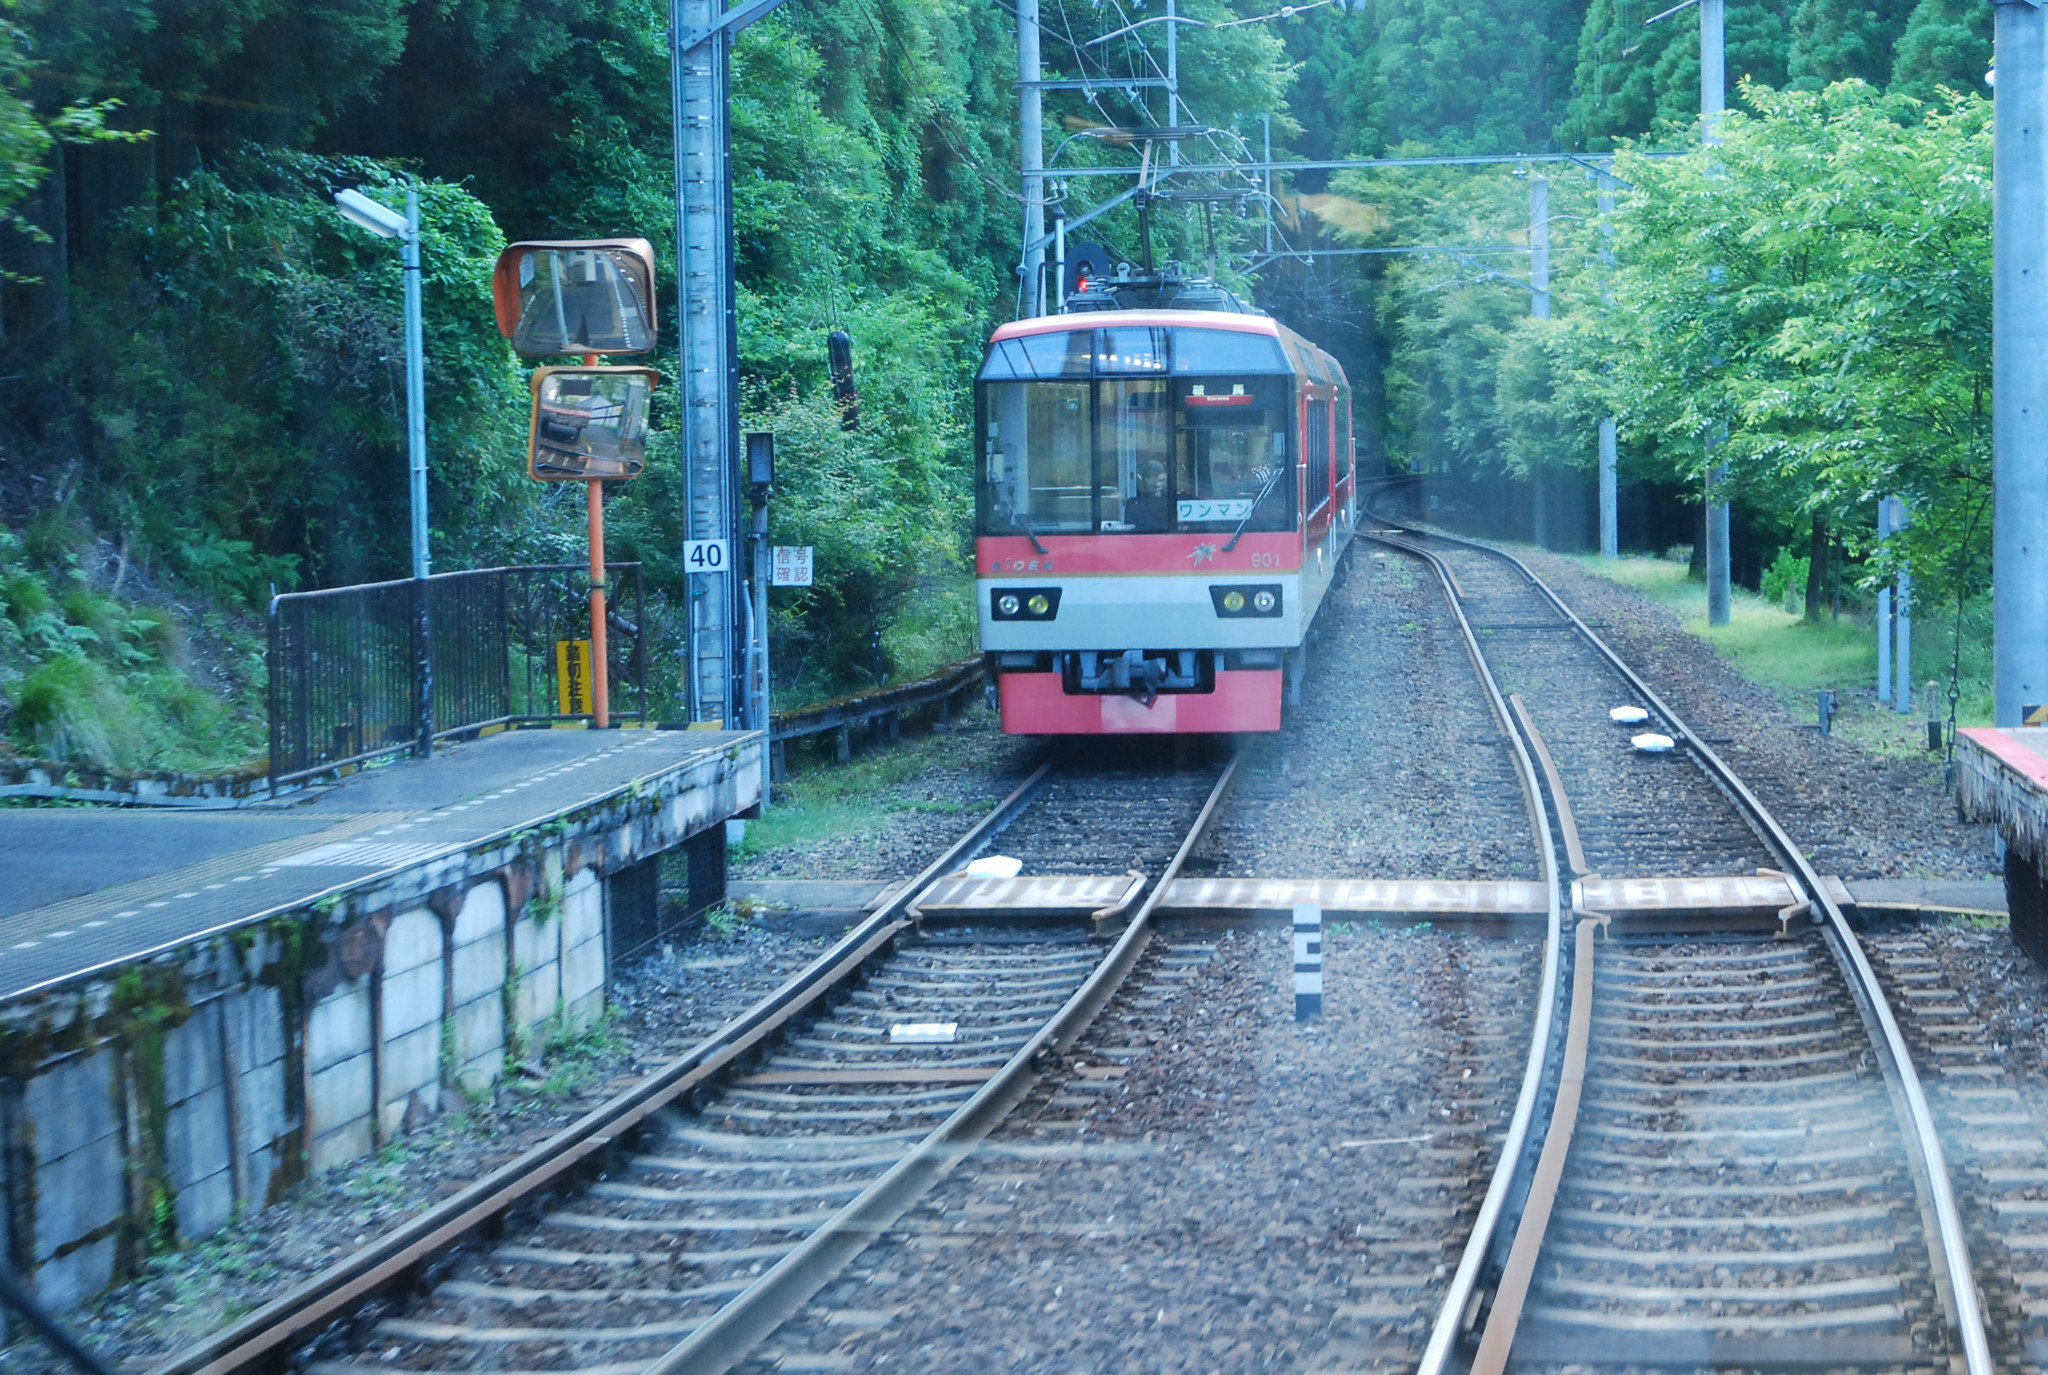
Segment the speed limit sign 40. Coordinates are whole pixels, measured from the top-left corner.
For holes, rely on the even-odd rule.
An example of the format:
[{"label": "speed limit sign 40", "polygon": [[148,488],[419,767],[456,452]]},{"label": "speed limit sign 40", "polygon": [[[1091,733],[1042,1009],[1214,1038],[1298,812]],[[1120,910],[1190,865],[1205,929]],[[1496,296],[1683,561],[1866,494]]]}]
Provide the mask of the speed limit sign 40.
[{"label": "speed limit sign 40", "polygon": [[730,568],[729,541],[721,539],[686,540],[683,553],[684,565],[686,573],[722,573]]}]

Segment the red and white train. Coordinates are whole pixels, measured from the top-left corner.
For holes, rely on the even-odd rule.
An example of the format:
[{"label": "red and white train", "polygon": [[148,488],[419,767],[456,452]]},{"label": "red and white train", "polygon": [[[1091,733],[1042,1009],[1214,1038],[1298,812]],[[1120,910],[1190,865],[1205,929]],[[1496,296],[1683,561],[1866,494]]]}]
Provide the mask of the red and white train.
[{"label": "red and white train", "polygon": [[998,677],[1004,731],[1020,734],[1202,733],[1276,731],[1284,698],[1298,686],[1304,640],[1357,523],[1349,382],[1334,358],[1208,282],[1151,283],[1103,282],[1068,298],[1066,313],[1003,324],[993,335],[977,384],[977,572],[981,645]]}]

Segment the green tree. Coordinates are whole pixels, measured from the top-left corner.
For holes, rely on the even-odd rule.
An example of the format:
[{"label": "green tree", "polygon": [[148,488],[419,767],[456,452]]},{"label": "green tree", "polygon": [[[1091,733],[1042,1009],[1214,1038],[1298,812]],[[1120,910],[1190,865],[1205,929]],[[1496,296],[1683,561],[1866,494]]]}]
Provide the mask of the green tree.
[{"label": "green tree", "polygon": [[1633,184],[1617,218],[1618,265],[1576,315],[1572,347],[1586,414],[1609,407],[1628,435],[1647,442],[1695,479],[1708,461],[1705,439],[1726,432],[1712,459],[1729,461],[1735,492],[1751,494],[1760,508],[1846,517],[1863,512],[1881,495],[1903,494],[1917,514],[1893,556],[1910,557],[1927,591],[1973,591],[1988,557],[1990,325],[1990,106],[1975,96],[1931,107],[1847,81],[1817,93],[1744,90],[1751,113],[1731,113],[1722,146],[1666,161],[1623,155],[1616,170]]},{"label": "green tree", "polygon": [[1918,0],[1899,41],[1890,77],[1892,91],[1926,101],[1937,100],[1941,87],[1978,93],[1992,61],[1992,6],[1968,0]]},{"label": "green tree", "polygon": [[1791,17],[1787,89],[1816,91],[1834,82],[1853,78],[1881,87],[1891,76],[1894,49],[1914,8],[1914,0],[1800,0]]},{"label": "green tree", "polygon": [[[1699,115],[1699,56],[1697,16],[1690,9],[1644,24],[1669,6],[1652,0],[1592,0],[1579,31],[1573,93],[1563,120],[1563,146],[1605,152],[1620,140],[1650,136],[1668,141],[1694,125]],[[1773,86],[1785,83],[1788,59],[1788,0],[1760,0],[1728,6],[1725,19],[1725,70],[1731,86],[1745,79]]]},{"label": "green tree", "polygon": [[1375,99],[1366,144],[1375,151],[1412,143],[1447,152],[1538,151],[1548,146],[1570,90],[1572,45],[1584,18],[1582,0],[1542,0],[1501,10],[1487,10],[1443,0],[1386,0],[1367,9],[1372,36],[1366,64]]}]

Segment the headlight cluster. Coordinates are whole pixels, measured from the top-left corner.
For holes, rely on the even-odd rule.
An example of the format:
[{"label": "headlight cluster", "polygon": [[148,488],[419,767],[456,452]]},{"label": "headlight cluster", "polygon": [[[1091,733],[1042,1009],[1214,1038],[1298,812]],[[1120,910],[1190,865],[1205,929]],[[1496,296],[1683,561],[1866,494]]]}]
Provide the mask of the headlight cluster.
[{"label": "headlight cluster", "polygon": [[1284,605],[1280,587],[1276,585],[1212,585],[1209,590],[1217,616],[1228,618],[1271,618],[1280,616]]},{"label": "headlight cluster", "polygon": [[1060,588],[1012,588],[993,590],[991,594],[991,610],[994,619],[999,621],[1018,620],[1048,621],[1056,618],[1061,595]]}]

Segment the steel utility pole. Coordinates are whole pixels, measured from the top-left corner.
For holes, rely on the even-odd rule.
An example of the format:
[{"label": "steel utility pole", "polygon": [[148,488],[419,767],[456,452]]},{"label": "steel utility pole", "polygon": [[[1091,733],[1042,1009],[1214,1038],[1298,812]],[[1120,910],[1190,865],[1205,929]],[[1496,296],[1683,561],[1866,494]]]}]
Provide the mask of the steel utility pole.
[{"label": "steel utility pole", "polygon": [[[1718,490],[1728,477],[1726,463],[1709,464],[1706,478],[1705,537],[1709,625],[1728,625],[1731,613],[1729,529],[1729,510],[1726,501],[1717,499]],[[1718,122],[1725,108],[1725,63],[1724,54],[1725,0],[1700,0],[1700,94],[1703,142],[1709,145],[1719,144]],[[1720,443],[1718,430],[1707,437],[1708,453]]]},{"label": "steel utility pole", "polygon": [[1995,40],[1993,223],[1993,432],[1994,446],[1993,607],[1995,724],[2019,726],[2029,708],[2048,701],[2048,303],[2043,294],[2048,288],[2048,14],[2027,0],[1995,0]]},{"label": "steel utility pole", "polygon": [[[1545,177],[1531,177],[1530,192],[1531,307],[1533,318],[1550,319],[1549,184]],[[1550,541],[1547,472],[1540,465],[1531,471],[1534,543],[1546,549]]]},{"label": "steel utility pole", "polygon": [[731,234],[729,55],[733,32],[774,7],[757,3],[727,13],[720,0],[671,0],[672,84],[680,361],[686,541],[721,541],[717,569],[705,558],[688,576],[688,696],[690,720],[739,728],[746,698],[739,674],[746,655],[740,636],[739,578],[735,566],[738,539],[736,313]]},{"label": "steel utility pole", "polygon": [[[1881,585],[1878,590],[1876,616],[1878,643],[1878,670],[1876,692],[1878,702],[1887,703],[1891,701],[1893,607],[1892,590]],[[1877,514],[1877,535],[1881,547],[1888,543],[1893,532],[1891,498],[1879,498]]]},{"label": "steel utility pole", "polygon": [[1263,157],[1265,168],[1263,175],[1265,200],[1264,209],[1264,252],[1271,254],[1273,246],[1273,180],[1271,144],[1271,115],[1262,115],[1263,139]]},{"label": "steel utility pole", "polygon": [[[1177,0],[1166,0],[1166,71],[1168,107],[1166,122],[1167,126],[1176,126],[1179,117],[1177,42]],[[1176,166],[1181,162],[1179,141],[1175,140],[1169,143],[1169,164]]]},{"label": "steel utility pole", "polygon": [[[1717,499],[1718,490],[1728,477],[1726,463],[1710,465],[1707,476],[1705,535],[1709,625],[1728,625],[1731,608],[1729,538],[1729,510],[1726,501]],[[1700,0],[1700,92],[1703,141],[1710,145],[1719,144],[1718,122],[1725,108],[1724,31],[1725,0]],[[1718,434],[1708,436],[1709,452],[1718,442]]]},{"label": "steel utility pole", "polygon": [[1044,315],[1043,271],[1045,251],[1042,103],[1039,0],[1018,0],[1018,46],[1020,166],[1024,204],[1023,241],[1026,250],[1020,267],[1024,317]]},{"label": "steel utility pole", "polygon": [[[1602,556],[1609,559],[1618,558],[1618,483],[1617,426],[1615,416],[1606,416],[1599,422],[1598,474],[1600,550]],[[1603,169],[1598,175],[1598,202],[1602,240],[1599,259],[1604,267],[1611,268],[1615,262],[1612,242],[1615,181],[1610,172]]]}]

